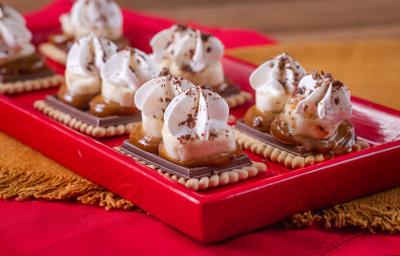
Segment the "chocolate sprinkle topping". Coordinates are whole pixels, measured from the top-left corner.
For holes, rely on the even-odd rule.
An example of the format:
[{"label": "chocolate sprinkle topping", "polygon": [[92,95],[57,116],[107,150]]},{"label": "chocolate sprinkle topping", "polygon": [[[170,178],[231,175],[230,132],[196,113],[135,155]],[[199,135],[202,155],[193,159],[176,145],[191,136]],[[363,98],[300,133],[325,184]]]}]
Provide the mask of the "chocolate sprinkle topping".
[{"label": "chocolate sprinkle topping", "polygon": [[342,82],[338,80],[334,80],[332,83],[334,89],[339,89],[344,86]]},{"label": "chocolate sprinkle topping", "polygon": [[177,125],[181,126],[185,125],[189,128],[194,128],[195,126],[195,119],[193,115],[192,114],[188,114],[187,117],[188,118]]},{"label": "chocolate sprinkle topping", "polygon": [[183,24],[176,24],[175,26],[175,30],[176,32],[180,32],[184,31],[188,29],[188,26]]},{"label": "chocolate sprinkle topping", "polygon": [[203,42],[207,42],[211,36],[210,34],[205,33],[201,33],[201,38]]},{"label": "chocolate sprinkle topping", "polygon": [[338,105],[339,103],[339,98],[337,96],[334,100],[335,104]]},{"label": "chocolate sprinkle topping", "polygon": [[160,73],[159,76],[165,76],[170,75],[169,69],[164,67]]}]

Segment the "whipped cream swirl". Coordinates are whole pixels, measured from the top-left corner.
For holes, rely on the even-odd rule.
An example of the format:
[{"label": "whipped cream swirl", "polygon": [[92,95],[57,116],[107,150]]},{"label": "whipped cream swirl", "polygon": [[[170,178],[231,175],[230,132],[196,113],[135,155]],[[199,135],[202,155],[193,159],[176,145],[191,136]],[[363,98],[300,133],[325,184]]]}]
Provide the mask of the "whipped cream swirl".
[{"label": "whipped cream swirl", "polygon": [[102,84],[102,94],[105,100],[116,102],[122,106],[127,107],[134,106],[134,95],[136,91],[141,85],[157,76],[157,71],[151,59],[143,52],[137,49],[127,49],[118,52],[111,56],[104,66],[101,72]]},{"label": "whipped cream swirl", "polygon": [[0,64],[17,59],[17,58],[29,55],[35,52],[35,48],[31,43],[32,35],[26,26],[25,20],[21,14],[14,9],[7,5],[0,3]]},{"label": "whipped cream swirl", "polygon": [[217,38],[211,35],[203,33],[199,30],[192,29],[181,25],[175,25],[170,28],[160,32],[153,37],[150,43],[153,50],[153,58],[160,66],[169,68],[172,74],[186,78],[196,84],[204,84],[213,86],[217,86],[224,83],[224,74],[221,62],[224,52],[224,47],[221,41]]},{"label": "whipped cream swirl", "polygon": [[162,129],[164,122],[164,113],[168,105],[175,96],[184,91],[195,87],[195,85],[184,79],[169,75],[168,75],[155,78],[142,85],[137,91],[135,95],[135,103],[138,109],[142,110],[142,123],[144,131],[149,135],[156,138],[162,138]]},{"label": "whipped cream swirl", "polygon": [[209,157],[231,152],[236,149],[236,145],[234,131],[227,123],[229,112],[229,108],[225,100],[217,94],[211,91],[199,87],[195,87],[177,95],[168,106],[164,115],[164,120],[165,124],[163,128],[162,133],[165,148],[169,156],[181,161],[192,160],[203,160]]},{"label": "whipped cream swirl", "polygon": [[332,75],[321,72],[305,76],[300,82],[297,90],[295,94],[290,100],[285,109],[284,117],[288,124],[294,135],[300,135],[312,138],[319,139],[328,138],[335,134],[338,126],[345,120],[350,120],[352,110],[351,97],[349,90],[342,82],[333,79]]},{"label": "whipped cream swirl", "polygon": [[61,15],[60,19],[62,27],[63,33],[79,38],[87,35],[91,33],[113,40],[119,39],[122,35],[122,30],[123,20],[122,13],[119,6],[114,1],[108,0],[77,0],[73,5],[70,13]]},{"label": "whipped cream swirl", "polygon": [[97,37],[93,35],[89,35],[80,39],[74,43],[69,52],[67,59],[65,75],[67,88],[70,92],[81,95],[90,94],[96,94],[100,92],[101,88],[100,70],[102,69],[107,59],[116,52],[117,48],[115,44],[105,39]]},{"label": "whipped cream swirl", "polygon": [[306,75],[306,71],[304,69],[298,62],[288,55],[283,53],[266,62],[257,68],[250,76],[250,83],[256,92],[256,106],[258,110],[265,112],[281,112],[283,109],[287,101],[290,97],[297,86],[301,78]]}]

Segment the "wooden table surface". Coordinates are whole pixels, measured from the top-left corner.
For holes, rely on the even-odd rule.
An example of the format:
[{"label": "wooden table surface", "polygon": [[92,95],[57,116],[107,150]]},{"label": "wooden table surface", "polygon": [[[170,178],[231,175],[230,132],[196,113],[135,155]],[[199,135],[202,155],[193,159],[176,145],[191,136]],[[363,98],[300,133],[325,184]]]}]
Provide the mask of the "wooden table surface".
[{"label": "wooden table surface", "polygon": [[[338,39],[342,40],[366,38],[400,38],[400,0],[267,0],[225,0],[221,1],[211,0],[194,0],[190,1],[184,0],[117,0],[120,5],[157,15],[173,18],[182,22],[191,21],[207,25],[251,28],[263,33],[270,35],[279,40],[287,42],[294,41],[309,41]],[[10,4],[22,11],[27,11],[35,9],[51,1],[49,0],[36,0],[32,1],[22,0],[8,0],[3,1]]]}]

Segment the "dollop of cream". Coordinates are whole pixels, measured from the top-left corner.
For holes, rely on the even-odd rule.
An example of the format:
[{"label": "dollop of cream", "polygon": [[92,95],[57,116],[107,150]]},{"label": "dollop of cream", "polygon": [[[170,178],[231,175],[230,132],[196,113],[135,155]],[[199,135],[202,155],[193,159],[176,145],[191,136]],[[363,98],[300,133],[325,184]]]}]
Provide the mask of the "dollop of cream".
[{"label": "dollop of cream", "polygon": [[352,110],[351,97],[349,90],[342,82],[333,79],[332,75],[321,72],[305,76],[300,82],[297,91],[289,101],[285,108],[284,117],[294,135],[300,135],[312,138],[319,139],[328,138],[335,134],[338,126],[345,120],[350,120]]},{"label": "dollop of cream", "polygon": [[122,36],[123,16],[120,7],[113,0],[77,0],[73,5],[70,13],[64,14],[60,16],[60,20],[63,32],[66,34],[71,35],[77,38],[88,35],[92,33],[112,40],[116,40]]},{"label": "dollop of cream", "polygon": [[203,160],[220,154],[232,152],[236,149],[236,145],[234,131],[227,123],[229,112],[229,108],[225,100],[220,96],[214,92],[199,87],[195,87],[177,95],[168,106],[164,115],[164,120],[165,124],[162,131],[162,135],[165,148],[169,156],[181,161]]},{"label": "dollop of cream", "polygon": [[105,39],[93,35],[89,35],[80,39],[72,45],[67,57],[65,76],[67,89],[71,92],[79,95],[94,94],[100,93],[101,85],[100,71],[105,64],[105,62],[110,56],[116,52],[117,48],[115,44]]},{"label": "dollop of cream", "polygon": [[19,58],[25,56],[29,55],[35,52],[35,48],[31,43],[32,35],[26,26],[26,23],[24,18],[21,14],[11,7],[5,4],[1,3],[0,4],[0,65],[5,63]]},{"label": "dollop of cream", "polygon": [[162,129],[164,122],[164,112],[171,101],[175,96],[184,91],[195,87],[195,85],[184,79],[169,75],[168,75],[155,78],[143,84],[137,91],[135,95],[135,103],[137,108],[141,110],[143,130],[152,137],[158,138],[162,138]]},{"label": "dollop of cream", "polygon": [[127,49],[118,52],[111,56],[104,66],[101,72],[102,84],[102,95],[105,100],[116,102],[122,106],[127,107],[134,106],[134,95],[136,91],[141,85],[157,76],[157,71],[151,59],[143,52],[137,49]]},{"label": "dollop of cream", "polygon": [[224,47],[221,41],[217,38],[211,35],[203,33],[199,30],[180,25],[173,25],[172,27],[161,31],[153,37],[150,43],[152,47],[153,51],[152,57],[159,66],[169,68],[171,74],[183,77],[191,81],[196,84],[203,84],[215,87],[223,85],[225,81],[223,68],[221,62],[224,52]]},{"label": "dollop of cream", "polygon": [[267,112],[267,111],[280,113],[283,109],[288,100],[297,86],[301,78],[305,76],[306,72],[302,66],[298,62],[288,55],[283,53],[266,62],[257,68],[251,75],[249,80],[256,93],[256,106],[260,111]]}]

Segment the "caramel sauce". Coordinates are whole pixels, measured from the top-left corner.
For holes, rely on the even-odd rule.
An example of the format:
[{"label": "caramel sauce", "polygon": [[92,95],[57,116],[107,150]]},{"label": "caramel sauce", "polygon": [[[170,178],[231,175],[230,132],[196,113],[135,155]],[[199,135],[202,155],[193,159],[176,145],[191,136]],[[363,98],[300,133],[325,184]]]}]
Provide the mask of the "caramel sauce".
[{"label": "caramel sauce", "polygon": [[65,84],[63,84],[60,88],[57,94],[58,99],[74,107],[82,110],[86,110],[89,109],[89,102],[97,95],[95,94],[87,94],[81,95],[75,94],[67,90],[67,88]]},{"label": "caramel sauce", "polygon": [[145,151],[158,154],[159,146],[162,141],[162,138],[155,138],[145,133],[143,129],[142,123],[136,123],[130,133],[129,138],[130,143]]},{"label": "caramel sauce", "polygon": [[[74,36],[65,34],[55,34],[50,36],[49,37],[49,42],[66,52],[68,52],[71,47],[76,40]],[[112,41],[117,45],[118,50],[120,50],[126,48],[130,44],[128,39],[124,37]]]},{"label": "caramel sauce", "polygon": [[183,160],[179,160],[174,158],[169,155],[163,143],[163,142],[159,145],[159,149],[158,151],[160,156],[165,159],[181,166],[189,167],[212,166],[223,166],[228,164],[234,159],[241,155],[242,151],[240,145],[239,147],[238,143],[234,151],[217,154],[203,159]]},{"label": "caramel sauce", "polygon": [[230,97],[230,96],[239,94],[241,91],[240,87],[232,84],[228,82],[226,82],[222,84],[214,87],[214,89],[212,88],[210,88],[219,94],[219,95],[226,98],[226,97]]},{"label": "caramel sauce", "polygon": [[245,124],[253,128],[263,132],[268,132],[269,130],[270,125],[273,119],[277,114],[273,112],[263,112],[257,109],[256,105],[254,105],[248,109],[245,114],[243,118]]},{"label": "caramel sauce", "polygon": [[114,116],[126,116],[133,115],[137,112],[137,108],[133,106],[132,107],[128,107],[122,106],[118,103],[111,101],[105,100],[103,96],[99,95],[98,95],[91,100],[89,104],[90,106],[90,113],[94,115],[99,117]]},{"label": "caramel sauce", "polygon": [[312,152],[312,151],[320,153],[332,153],[335,155],[341,155],[349,153],[354,151],[355,142],[355,138],[354,129],[350,121],[346,120],[344,121],[338,126],[337,131],[334,135],[328,138],[324,139],[315,139],[303,136],[291,134],[289,129],[287,123],[279,118],[277,118],[270,124],[270,133],[277,139],[284,143],[293,145],[297,145],[304,148],[307,151]]},{"label": "caramel sauce", "polygon": [[33,53],[31,55],[19,58],[1,65],[0,68],[0,82],[4,83],[11,82],[20,81],[39,78],[49,76],[54,74],[54,72],[48,68],[43,59],[39,54]]},{"label": "caramel sauce", "polygon": [[66,52],[70,49],[75,40],[74,36],[65,34],[55,34],[49,36],[49,42]]}]

